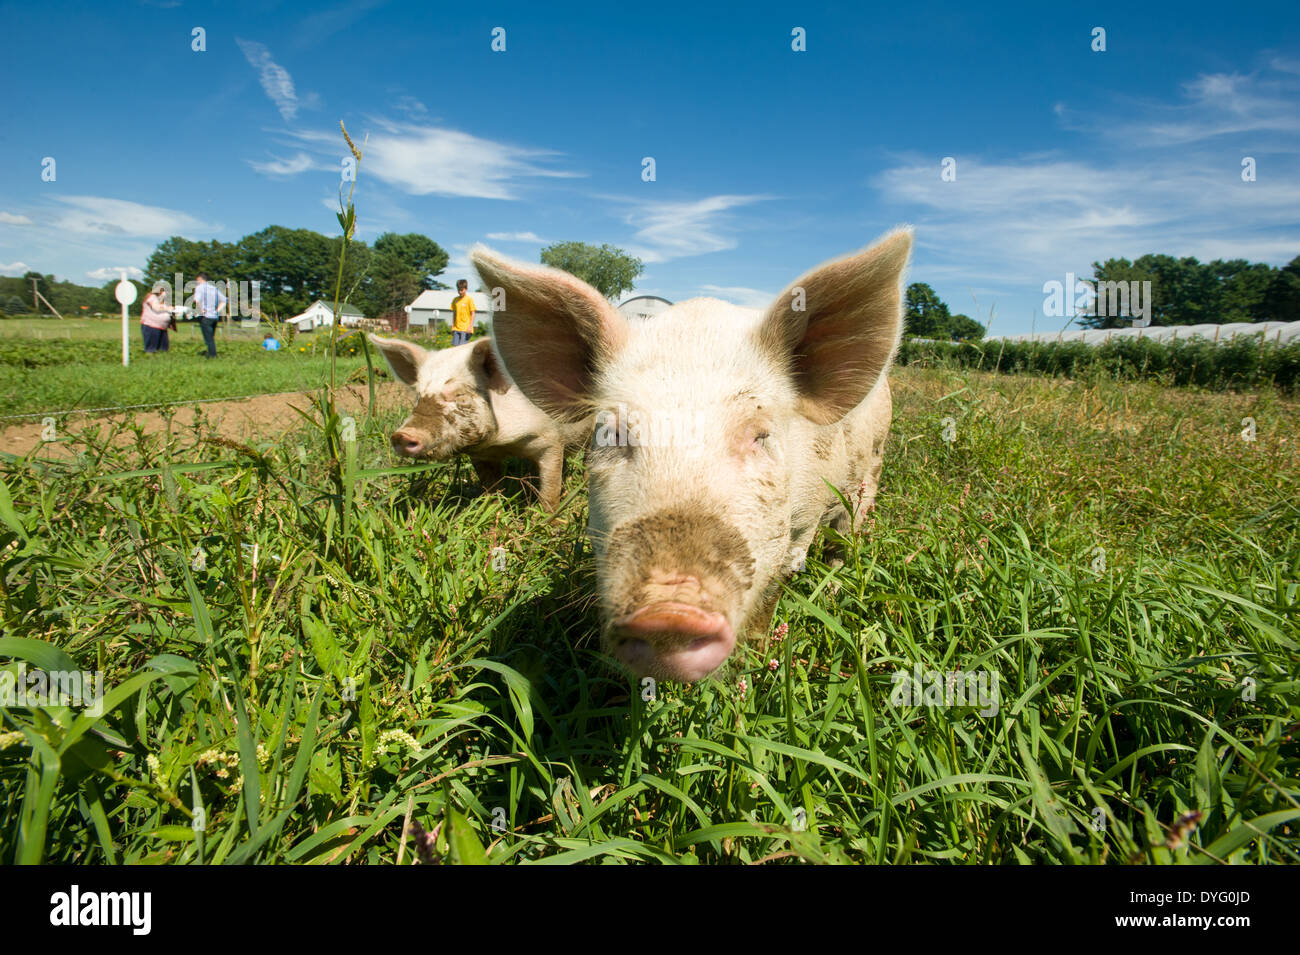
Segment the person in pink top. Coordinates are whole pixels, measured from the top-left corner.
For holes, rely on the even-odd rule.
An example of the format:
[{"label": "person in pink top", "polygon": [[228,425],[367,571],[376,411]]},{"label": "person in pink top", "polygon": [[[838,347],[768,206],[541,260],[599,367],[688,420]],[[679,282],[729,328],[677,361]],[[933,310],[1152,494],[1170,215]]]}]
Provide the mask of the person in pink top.
[{"label": "person in pink top", "polygon": [[169,348],[168,332],[172,319],[171,313],[166,303],[166,286],[159,282],[144,300],[141,319],[145,353],[167,352]]}]

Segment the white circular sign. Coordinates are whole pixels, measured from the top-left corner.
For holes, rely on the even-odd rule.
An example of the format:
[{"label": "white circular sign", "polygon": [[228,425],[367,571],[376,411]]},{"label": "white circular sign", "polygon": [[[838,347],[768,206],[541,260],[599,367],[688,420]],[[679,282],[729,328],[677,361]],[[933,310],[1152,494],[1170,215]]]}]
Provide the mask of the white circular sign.
[{"label": "white circular sign", "polygon": [[136,299],[137,295],[137,291],[133,283],[123,279],[115,286],[115,298],[120,304],[130,306]]}]

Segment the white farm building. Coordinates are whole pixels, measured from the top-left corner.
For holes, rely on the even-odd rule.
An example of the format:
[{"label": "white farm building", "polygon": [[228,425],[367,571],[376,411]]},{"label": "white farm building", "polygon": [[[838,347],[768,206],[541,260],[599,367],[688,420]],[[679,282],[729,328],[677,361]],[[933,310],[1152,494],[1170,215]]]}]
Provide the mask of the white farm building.
[{"label": "white farm building", "polygon": [[[459,294],[453,289],[426,290],[404,309],[408,317],[408,327],[413,330],[418,328],[432,331],[439,322],[451,323],[453,318],[452,304]],[[622,314],[630,318],[649,318],[671,306],[668,300],[652,295],[642,295],[627,300],[616,307]],[[492,318],[491,301],[488,294],[480,292],[470,292],[476,306],[475,325],[478,330],[490,325]]]},{"label": "white farm building", "polygon": [[661,297],[653,295],[640,295],[626,300],[617,306],[618,311],[628,318],[635,318],[648,319],[670,307],[673,303]]},{"label": "white farm building", "polygon": [[[318,299],[303,312],[286,320],[295,326],[299,332],[309,331],[321,327],[332,326],[334,319],[333,305]],[[344,326],[357,324],[364,318],[364,314],[354,306],[347,304],[339,304],[340,323]]]},{"label": "white farm building", "polygon": [[[411,329],[420,328],[432,331],[438,322],[452,322],[452,304],[459,294],[453,289],[423,291],[411,304],[405,307]],[[476,327],[490,325],[492,312],[490,298],[486,293],[470,292],[476,308],[474,320]]]}]

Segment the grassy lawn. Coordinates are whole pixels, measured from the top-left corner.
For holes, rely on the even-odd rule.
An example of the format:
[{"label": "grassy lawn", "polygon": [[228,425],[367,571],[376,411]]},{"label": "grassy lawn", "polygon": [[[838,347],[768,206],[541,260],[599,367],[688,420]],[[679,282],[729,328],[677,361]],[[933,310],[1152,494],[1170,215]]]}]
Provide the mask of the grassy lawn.
[{"label": "grassy lawn", "polygon": [[[217,338],[218,359],[208,361],[198,324],[184,323],[170,335],[170,352],[145,356],[137,319],[131,323],[131,364],[125,368],[121,365],[120,320],[70,319],[12,319],[0,321],[0,426],[4,416],[241,396],[255,394],[313,389],[328,381],[328,329],[300,334],[276,353],[260,348],[265,329],[221,328]],[[339,379],[366,366],[355,333],[340,344]]]},{"label": "grassy lawn", "polygon": [[[121,321],[119,315],[105,318],[69,318],[61,320],[53,317],[20,317],[0,319],[0,340],[9,339],[32,341],[111,341],[121,343]],[[242,329],[235,320],[228,331],[231,340],[260,341],[267,330]],[[129,320],[132,354],[143,351],[138,310],[134,305],[134,310]],[[196,322],[181,322],[178,332],[171,333],[173,344],[179,336],[186,340],[193,339],[199,346],[203,342]],[[228,334],[223,323],[219,337]],[[304,339],[310,338],[315,333],[306,333]]]},{"label": "grassy lawn", "polygon": [[[573,460],[569,498],[553,523],[521,497],[478,496],[464,464],[414,471],[391,460],[385,419],[363,422],[340,471],[328,469],[323,432],[306,430],[277,444],[237,449],[178,434],[166,449],[145,435],[125,449],[98,435],[65,463],[0,463],[0,576],[5,638],[0,653],[49,668],[102,670],[111,693],[101,718],[57,708],[4,710],[0,741],[0,858],[65,862],[412,862],[418,853],[404,820],[439,833],[428,851],[450,861],[759,862],[1300,862],[1297,603],[1300,586],[1300,403],[1276,397],[911,367],[895,371],[896,424],[888,446],[878,510],[837,569],[813,554],[777,608],[782,640],[741,650],[727,670],[699,685],[660,684],[652,697],[598,656],[580,463]],[[911,705],[893,698],[895,673],[978,671],[997,678],[997,705]],[[1258,423],[1254,442],[1239,435],[1246,415]],[[179,461],[220,465],[181,472]]]}]

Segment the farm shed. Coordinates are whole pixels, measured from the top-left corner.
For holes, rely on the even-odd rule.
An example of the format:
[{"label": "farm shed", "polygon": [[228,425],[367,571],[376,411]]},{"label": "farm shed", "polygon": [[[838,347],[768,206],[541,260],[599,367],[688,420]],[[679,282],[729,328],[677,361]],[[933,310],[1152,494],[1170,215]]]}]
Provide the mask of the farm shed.
[{"label": "farm shed", "polygon": [[1087,344],[1096,345],[1120,338],[1142,338],[1160,341],[1186,340],[1192,338],[1202,338],[1226,344],[1236,338],[1262,335],[1265,342],[1285,345],[1300,339],[1300,322],[1270,322],[1133,327],[1109,329],[1069,329],[1058,332],[1043,332],[1027,335],[991,336],[986,341],[1026,342],[1031,341],[1046,343],[1082,341]]},{"label": "farm shed", "polygon": [[628,299],[617,306],[618,311],[626,317],[648,319],[670,307],[673,303],[656,295],[640,295]]},{"label": "farm shed", "polygon": [[[308,331],[316,328],[333,325],[333,306],[318,299],[302,313],[289,319],[288,322],[296,326],[298,331]],[[340,304],[339,309],[341,324],[345,326],[358,324],[364,318],[364,314],[354,306],[347,304]]]},{"label": "farm shed", "polygon": [[[409,319],[409,328],[413,330],[417,328],[431,330],[440,321],[450,323],[452,319],[452,303],[458,296],[454,289],[424,291],[409,305],[404,307]],[[491,318],[490,298],[486,293],[470,292],[476,307],[475,326],[490,324]]]}]

